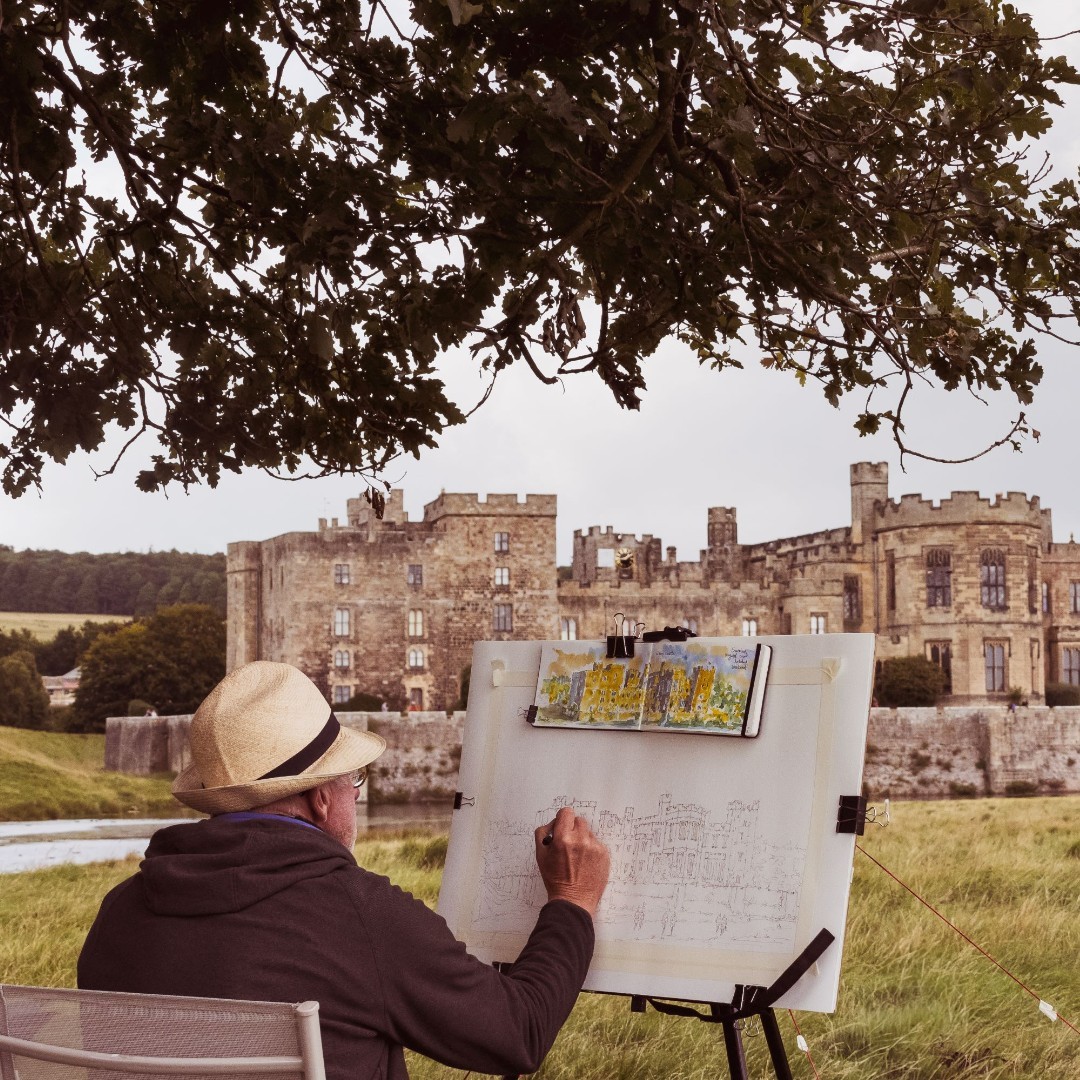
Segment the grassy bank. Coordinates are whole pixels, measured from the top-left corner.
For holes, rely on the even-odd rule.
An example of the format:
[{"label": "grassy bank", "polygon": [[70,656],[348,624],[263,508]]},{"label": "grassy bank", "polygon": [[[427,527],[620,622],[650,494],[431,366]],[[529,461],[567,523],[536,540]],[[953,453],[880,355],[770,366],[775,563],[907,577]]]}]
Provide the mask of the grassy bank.
[{"label": "grassy bank", "polygon": [[0,612],[0,631],[6,632],[27,630],[36,638],[42,641],[50,641],[60,630],[70,626],[80,627],[86,622],[102,623],[109,622],[129,622],[132,616],[121,615],[18,612]]},{"label": "grassy bank", "polygon": [[[938,920],[863,855],[857,852],[839,1008],[834,1015],[798,1014],[822,1078],[838,1080],[1080,1080],[1080,1037],[1039,1015],[1036,1002]],[[937,907],[1074,1024],[1080,1019],[1080,798],[899,804],[888,829],[872,829],[860,842],[866,850]],[[698,1021],[630,1013],[626,999],[584,994],[539,1076],[547,1080],[700,1080],[727,1075],[720,1031]],[[36,983],[72,985],[77,950],[103,892],[136,868],[136,860],[104,866],[59,868],[6,877],[0,895],[0,979]],[[402,837],[360,841],[357,859],[433,904],[436,899],[443,838]],[[795,1078],[810,1080],[813,1070],[795,1047],[791,1019],[779,1014]],[[410,1069],[414,1080],[448,1080],[461,1074],[412,1055]],[[748,1037],[751,1076],[772,1076],[761,1037]]]},{"label": "grassy bank", "polygon": [[108,816],[169,816],[177,814],[178,806],[169,793],[169,780],[162,777],[136,777],[104,772],[104,736],[31,731],[0,726],[0,820],[27,820]]}]

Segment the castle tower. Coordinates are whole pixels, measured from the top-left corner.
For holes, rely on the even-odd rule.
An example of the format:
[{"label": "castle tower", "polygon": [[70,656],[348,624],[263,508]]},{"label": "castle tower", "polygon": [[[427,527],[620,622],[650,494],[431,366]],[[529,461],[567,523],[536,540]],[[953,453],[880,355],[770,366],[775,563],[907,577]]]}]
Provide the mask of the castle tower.
[{"label": "castle tower", "polygon": [[708,546],[711,552],[718,554],[730,552],[737,544],[737,531],[736,508],[730,507],[709,507],[708,512]]},{"label": "castle tower", "polygon": [[227,646],[226,669],[230,671],[241,665],[260,658],[261,606],[261,544],[257,542],[237,542],[228,544],[226,573],[227,589]]},{"label": "castle tower", "polygon": [[873,523],[876,505],[888,503],[888,464],[884,462],[876,463],[860,462],[853,464],[850,468],[851,502],[852,509],[851,524],[851,539],[854,544],[869,542],[873,536]]}]

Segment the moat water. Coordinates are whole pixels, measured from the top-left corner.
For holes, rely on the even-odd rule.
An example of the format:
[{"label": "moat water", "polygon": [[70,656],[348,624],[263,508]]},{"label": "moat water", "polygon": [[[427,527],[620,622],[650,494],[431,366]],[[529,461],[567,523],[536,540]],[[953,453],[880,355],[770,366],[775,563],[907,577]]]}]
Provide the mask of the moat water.
[{"label": "moat water", "polygon": [[[163,819],[90,819],[13,822],[0,822],[0,874],[18,872],[65,864],[79,864],[120,859],[143,854],[150,837],[157,829],[196,817],[187,818]],[[386,831],[407,828],[448,830],[452,811],[448,803],[418,804],[358,808],[357,820],[359,833]]]}]

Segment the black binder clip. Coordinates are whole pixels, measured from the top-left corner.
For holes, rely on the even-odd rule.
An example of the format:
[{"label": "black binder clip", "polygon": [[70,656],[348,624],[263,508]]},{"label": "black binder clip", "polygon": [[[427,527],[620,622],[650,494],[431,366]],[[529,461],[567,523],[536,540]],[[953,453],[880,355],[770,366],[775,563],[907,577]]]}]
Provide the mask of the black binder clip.
[{"label": "black binder clip", "polygon": [[[607,659],[624,659],[633,658],[635,654],[635,648],[636,634],[628,635],[621,633],[625,619],[622,612],[617,612],[614,617],[616,635],[607,635]],[[635,632],[645,625],[638,622],[635,626]]]},{"label": "black binder clip", "polygon": [[455,792],[453,805],[453,809],[457,810],[465,806],[475,806],[475,797],[466,797],[461,791]]},{"label": "black binder clip", "polygon": [[865,796],[840,796],[836,828],[836,833],[852,834],[860,836],[864,834],[867,815],[867,801]]},{"label": "black binder clip", "polygon": [[687,627],[680,626],[676,627],[665,626],[663,630],[648,631],[642,634],[641,639],[644,642],[670,641],[677,642],[682,642],[697,635]]}]

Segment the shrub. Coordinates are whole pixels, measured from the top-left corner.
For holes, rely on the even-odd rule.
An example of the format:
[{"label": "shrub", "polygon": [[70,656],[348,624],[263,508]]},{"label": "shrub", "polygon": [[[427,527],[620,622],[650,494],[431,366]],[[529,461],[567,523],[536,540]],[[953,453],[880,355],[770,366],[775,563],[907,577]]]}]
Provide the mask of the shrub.
[{"label": "shrub", "polygon": [[912,751],[910,758],[910,767],[913,773],[918,773],[931,764],[932,759],[929,755],[916,751]]},{"label": "shrub", "polygon": [[949,783],[949,792],[955,798],[974,798],[978,793],[977,789],[974,784],[963,782],[954,781]]},{"label": "shrub", "polygon": [[383,699],[371,694],[363,692],[357,692],[348,701],[339,707],[342,712],[358,711],[363,712],[381,711],[383,703]]},{"label": "shrub", "polygon": [[1063,683],[1048,683],[1046,687],[1045,698],[1047,706],[1069,706],[1080,705],[1080,686]]},{"label": "shrub", "polygon": [[49,716],[49,698],[38,673],[33,655],[28,651],[21,650],[0,658],[0,723],[14,727],[40,729],[45,726]]},{"label": "shrub", "polygon": [[1018,780],[1009,782],[1005,785],[1005,795],[1012,797],[1025,797],[1035,795],[1038,791],[1038,785],[1032,781]]},{"label": "shrub", "polygon": [[888,707],[911,707],[935,705],[945,689],[945,676],[940,667],[921,656],[908,656],[883,660],[875,681],[875,697],[879,704]]}]

